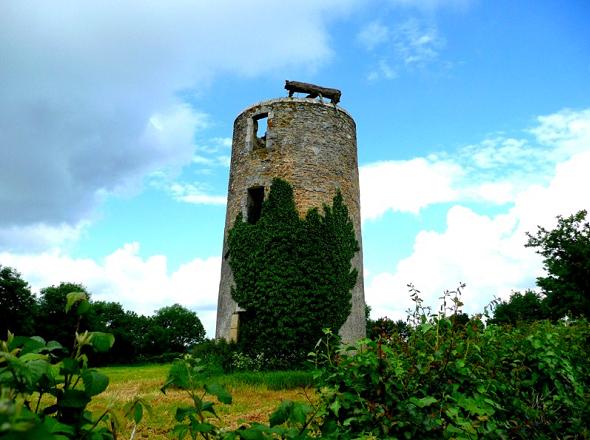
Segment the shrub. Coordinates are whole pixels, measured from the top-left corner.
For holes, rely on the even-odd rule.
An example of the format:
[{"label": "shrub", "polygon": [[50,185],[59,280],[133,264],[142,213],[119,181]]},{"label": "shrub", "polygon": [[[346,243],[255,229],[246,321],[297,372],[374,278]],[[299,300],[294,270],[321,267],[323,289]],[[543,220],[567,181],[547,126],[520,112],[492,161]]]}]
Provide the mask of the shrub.
[{"label": "shrub", "polygon": [[424,314],[420,302],[410,320],[416,325],[406,340],[398,334],[372,341],[366,339],[354,354],[342,349],[337,352],[338,362],[329,364],[319,378],[324,412],[321,429],[324,436],[335,438],[357,438],[364,435],[379,438],[575,438],[590,436],[588,422],[590,418],[590,363],[587,356],[590,327],[586,321],[552,323],[548,322],[524,323],[515,328],[492,325],[486,327],[478,316],[463,325],[456,325],[456,316],[460,314],[460,300],[449,291],[444,296],[455,301],[450,316],[444,307],[437,315]]},{"label": "shrub", "polygon": [[190,352],[193,357],[201,359],[201,361],[206,368],[205,369],[206,373],[211,375],[223,373],[229,373],[233,371],[233,358],[238,349],[235,342],[228,342],[224,339],[217,340],[213,339],[209,339],[194,346]]},{"label": "shrub", "polygon": [[[113,336],[107,333],[86,331],[82,333],[76,331],[72,353],[68,356],[67,351],[58,341],[47,341],[37,336],[29,337],[15,336],[9,332],[7,340],[0,341],[0,437],[8,439],[33,439],[37,440],[54,439],[114,439],[124,416],[131,416],[137,424],[141,419],[145,402],[139,398],[128,403],[122,412],[113,407],[104,408],[95,416],[87,408],[93,397],[101,393],[107,388],[109,381],[107,376],[89,367],[86,353],[89,348],[102,353],[111,348],[114,342]],[[78,320],[89,310],[88,296],[83,292],[70,292],[66,298],[65,313],[75,310]]]}]

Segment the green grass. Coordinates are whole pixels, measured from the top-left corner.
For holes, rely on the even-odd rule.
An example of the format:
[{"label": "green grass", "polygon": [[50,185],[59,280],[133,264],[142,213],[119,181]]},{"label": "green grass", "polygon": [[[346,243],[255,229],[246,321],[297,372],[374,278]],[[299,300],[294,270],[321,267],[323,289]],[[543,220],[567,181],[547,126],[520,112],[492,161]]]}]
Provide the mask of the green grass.
[{"label": "green grass", "polygon": [[110,383],[116,383],[131,380],[160,379],[164,381],[171,364],[148,364],[146,365],[120,366],[107,367],[99,368],[100,371],[108,376],[110,380]]},{"label": "green grass", "polygon": [[[215,382],[230,387],[234,388],[246,385],[253,386],[265,387],[270,390],[286,390],[313,386],[313,373],[310,371],[273,371],[269,372],[238,372],[230,374],[225,374],[203,375],[203,383],[209,382]],[[129,366],[117,366],[100,368],[100,371],[109,376],[110,383],[114,384],[129,381],[138,381],[158,379],[164,381],[166,377],[171,364],[147,364],[149,365]]]},{"label": "green grass", "polygon": [[237,372],[229,375],[213,376],[209,380],[231,387],[237,387],[245,385],[264,387],[270,390],[286,390],[309,387],[313,386],[313,376],[312,372],[306,371],[276,371],[272,372]]}]

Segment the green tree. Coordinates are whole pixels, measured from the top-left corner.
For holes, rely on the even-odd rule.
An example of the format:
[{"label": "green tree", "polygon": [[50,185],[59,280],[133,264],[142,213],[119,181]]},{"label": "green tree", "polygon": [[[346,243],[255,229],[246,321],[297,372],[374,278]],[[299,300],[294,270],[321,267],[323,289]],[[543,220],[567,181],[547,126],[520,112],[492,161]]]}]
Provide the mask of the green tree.
[{"label": "green tree", "polygon": [[244,311],[240,316],[239,343],[246,352],[252,354],[262,353],[269,358],[273,358],[275,367],[289,367],[301,362],[322,335],[322,328],[328,327],[338,331],[351,311],[351,290],[356,282],[357,272],[351,265],[351,259],[359,249],[352,224],[340,193],[335,196],[331,207],[325,205],[322,216],[317,209],[310,210],[302,220],[296,210],[291,186],[283,180],[275,179],[272,184],[268,198],[264,201],[260,218],[255,224],[244,222],[240,213],[229,233],[229,262],[234,276],[235,286],[232,290],[232,296]]},{"label": "green tree", "polygon": [[133,312],[125,311],[121,304],[114,302],[96,301],[91,303],[91,308],[88,314],[89,327],[99,331],[113,334],[115,338],[116,342],[112,349],[107,352],[94,354],[93,361],[104,364],[123,363],[127,364],[135,362],[142,346],[141,332],[138,328],[138,316]]},{"label": "green tree", "polygon": [[153,324],[150,331],[158,345],[162,348],[162,352],[169,351],[174,352],[185,353],[192,346],[205,340],[205,331],[203,326],[196,313],[178,304],[158,309],[152,319]]},{"label": "green tree", "polygon": [[544,266],[547,276],[537,277],[537,284],[542,290],[546,298],[545,302],[552,318],[558,319],[566,315],[574,317],[584,316],[590,319],[590,225],[586,220],[587,211],[583,210],[566,218],[558,216],[558,224],[552,231],[539,227],[535,235],[528,233],[528,241],[526,246],[537,248],[536,252],[544,257]]},{"label": "green tree", "polygon": [[0,338],[6,337],[8,329],[14,334],[23,335],[32,335],[34,331],[34,317],[37,304],[34,296],[31,292],[27,282],[23,280],[18,272],[12,268],[0,265],[0,314],[2,317],[0,321]]},{"label": "green tree", "polygon": [[508,301],[502,301],[494,307],[493,317],[489,322],[496,324],[506,324],[515,325],[521,322],[532,322],[549,318],[548,313],[541,295],[528,289],[524,294],[517,292],[512,293]]},{"label": "green tree", "polygon": [[408,338],[411,328],[406,321],[402,320],[394,321],[387,317],[382,317],[375,320],[367,320],[367,337],[373,340],[377,340],[380,338],[386,339],[398,336],[404,340]]},{"label": "green tree", "polygon": [[[74,292],[84,292],[89,298],[89,294],[83,286],[79,284],[62,282],[57,286],[52,286],[41,289],[37,316],[36,317],[36,333],[47,340],[56,340],[65,347],[71,348],[73,344],[73,335],[76,330],[81,331],[89,328],[86,313],[66,313],[65,309],[67,301],[67,294]],[[88,303],[84,301],[84,307],[89,307]],[[78,303],[75,307],[81,307]]]}]

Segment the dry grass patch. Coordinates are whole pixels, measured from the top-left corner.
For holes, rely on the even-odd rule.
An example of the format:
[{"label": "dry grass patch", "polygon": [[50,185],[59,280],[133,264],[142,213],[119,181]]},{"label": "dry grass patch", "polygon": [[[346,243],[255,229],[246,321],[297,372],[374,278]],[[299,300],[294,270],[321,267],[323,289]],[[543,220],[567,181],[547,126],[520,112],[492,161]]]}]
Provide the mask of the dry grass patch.
[{"label": "dry grass patch", "polygon": [[[173,439],[171,432],[176,422],[174,416],[178,406],[192,404],[185,392],[178,390],[167,390],[166,395],[160,391],[170,367],[170,364],[123,367],[112,367],[100,369],[111,378],[109,387],[92,401],[90,409],[94,411],[111,404],[120,408],[128,401],[139,395],[152,404],[152,414],[146,414],[135,434],[135,439]],[[247,422],[258,422],[267,423],[269,416],[282,400],[304,401],[314,401],[316,396],[312,389],[303,387],[285,390],[270,389],[264,384],[251,385],[240,382],[240,375],[234,376],[222,376],[210,379],[210,382],[229,383],[226,387],[233,397],[233,404],[227,405],[216,403],[215,407],[220,420],[215,423],[223,428],[234,429]],[[133,425],[130,423],[122,434],[122,438],[129,438]],[[210,400],[216,401],[211,395]]]}]

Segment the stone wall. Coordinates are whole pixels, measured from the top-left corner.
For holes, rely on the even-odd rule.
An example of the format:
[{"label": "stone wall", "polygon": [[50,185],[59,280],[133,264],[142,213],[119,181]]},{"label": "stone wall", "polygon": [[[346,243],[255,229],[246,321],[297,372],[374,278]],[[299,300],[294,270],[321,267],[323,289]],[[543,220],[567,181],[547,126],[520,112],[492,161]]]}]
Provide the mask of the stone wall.
[{"label": "stone wall", "polygon": [[[226,259],[227,251],[227,233],[240,211],[247,219],[248,188],[264,187],[267,195],[273,178],[280,177],[292,185],[297,209],[302,216],[311,208],[331,204],[336,191],[340,189],[354,225],[357,239],[362,249],[360,216],[360,203],[355,122],[346,111],[331,104],[303,98],[281,98],[255,104],[242,112],[235,120],[234,126],[221,277],[218,307],[216,337],[229,339],[232,317],[238,307],[231,297],[232,274]],[[363,284],[362,250],[354,258],[352,263],[360,273],[352,294],[352,313],[339,332],[345,342],[351,342],[365,336],[365,308]],[[256,135],[256,128],[261,118],[267,118],[267,132]]]}]

